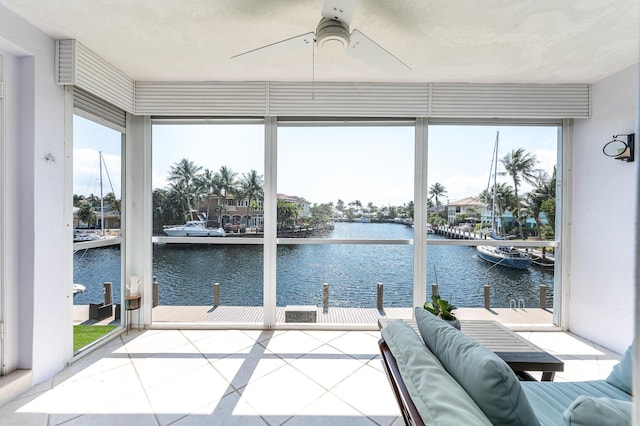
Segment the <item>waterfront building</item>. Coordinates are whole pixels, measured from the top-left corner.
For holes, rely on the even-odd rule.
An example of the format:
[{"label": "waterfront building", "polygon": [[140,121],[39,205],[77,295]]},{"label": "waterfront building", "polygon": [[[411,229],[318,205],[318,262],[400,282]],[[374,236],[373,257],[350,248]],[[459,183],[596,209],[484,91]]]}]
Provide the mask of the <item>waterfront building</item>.
[{"label": "waterfront building", "polygon": [[459,220],[460,215],[470,215],[478,221],[479,221],[483,206],[482,201],[476,197],[468,197],[457,201],[449,202],[447,205],[447,217],[449,224],[455,224],[457,219]]},{"label": "waterfront building", "polygon": [[[128,321],[138,327],[162,327],[153,321],[153,241],[165,242],[152,234],[152,151],[156,127],[174,123],[231,125],[239,122],[259,128],[257,145],[264,161],[265,195],[262,216],[265,238],[243,239],[242,244],[256,249],[240,262],[262,265],[258,321],[223,326],[272,330],[289,326],[276,318],[278,249],[304,244],[327,245],[332,241],[278,239],[276,227],[277,188],[282,142],[293,127],[308,129],[396,126],[408,131],[414,169],[409,185],[415,208],[414,237],[406,241],[351,237],[335,244],[375,247],[377,264],[383,271],[388,246],[407,247],[404,264],[410,264],[412,306],[420,306],[427,296],[426,196],[430,133],[435,128],[458,125],[551,127],[557,136],[558,170],[555,247],[556,259],[553,318],[556,326],[621,353],[637,335],[638,253],[638,161],[628,162],[604,156],[601,148],[612,139],[638,133],[638,5],[636,1],[596,2],[522,2],[520,7],[480,2],[456,8],[449,3],[360,2],[353,22],[409,64],[412,70],[388,72],[348,56],[341,58],[293,53],[266,58],[264,62],[240,62],[229,58],[255,46],[313,30],[321,2],[303,2],[291,8],[283,2],[251,2],[252,10],[238,2],[194,1],[191,7],[165,2],[45,2],[41,0],[0,0],[0,359],[0,376],[24,369],[28,386],[45,382],[81,356],[72,350],[73,293],[73,175],[74,115],[111,130],[122,155],[123,233],[119,240],[122,282],[140,279],[141,307]],[[227,221],[257,220],[241,200],[224,200]],[[327,162],[324,173],[313,177],[319,186],[325,177],[344,169]],[[362,146],[359,154],[347,157],[350,163],[365,162],[372,147]],[[382,150],[391,158],[403,141],[390,138]],[[448,160],[453,165],[463,153],[452,140]],[[304,262],[291,265],[292,273],[304,274]],[[238,239],[219,239],[214,244],[238,245]],[[383,163],[370,166],[378,174],[387,176]],[[296,161],[310,164],[316,157],[300,155]],[[297,139],[288,152],[293,152],[305,143]],[[245,153],[221,150],[219,154],[241,156]]]}]

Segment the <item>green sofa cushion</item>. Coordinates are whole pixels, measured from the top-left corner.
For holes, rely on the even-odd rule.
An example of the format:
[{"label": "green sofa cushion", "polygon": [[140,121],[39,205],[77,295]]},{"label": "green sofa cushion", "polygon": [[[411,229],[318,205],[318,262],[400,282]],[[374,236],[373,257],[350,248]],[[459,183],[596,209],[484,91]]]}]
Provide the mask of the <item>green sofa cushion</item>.
[{"label": "green sofa cushion", "polygon": [[458,381],[494,425],[540,425],[516,376],[504,361],[492,352],[468,337],[439,318],[420,308],[416,308],[415,313],[418,326],[423,339],[428,347],[436,356],[449,373]]},{"label": "green sofa cushion", "polygon": [[394,356],[404,382],[414,404],[425,424],[444,425],[492,425],[489,420],[454,378],[449,375],[434,355],[429,351],[420,337],[411,326],[401,321],[392,321],[380,331],[382,335]]},{"label": "green sofa cushion", "polygon": [[606,380],[610,384],[631,395],[632,393],[632,381],[633,343],[627,349],[623,355],[620,362],[614,366],[612,371]]},{"label": "green sofa cushion", "polygon": [[608,383],[604,380],[597,380],[593,381],[559,382],[520,382],[530,404],[535,412],[539,422],[544,426],[556,426],[562,423],[563,413],[579,396],[586,395],[597,398],[602,398],[604,397],[628,402],[631,401],[631,396],[614,386]]},{"label": "green sofa cushion", "polygon": [[632,417],[632,402],[628,401],[624,401],[603,397],[599,398],[587,396],[579,396],[567,409],[564,413],[564,418],[565,424],[572,426],[587,426],[591,425],[606,426],[616,426],[631,425]]}]

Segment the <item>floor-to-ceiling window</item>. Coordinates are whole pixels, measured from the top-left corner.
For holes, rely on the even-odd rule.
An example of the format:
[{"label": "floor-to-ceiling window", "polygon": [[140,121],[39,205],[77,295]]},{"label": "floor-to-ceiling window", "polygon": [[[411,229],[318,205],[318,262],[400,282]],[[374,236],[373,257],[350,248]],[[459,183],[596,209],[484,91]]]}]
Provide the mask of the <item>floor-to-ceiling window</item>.
[{"label": "floor-to-ceiling window", "polygon": [[439,295],[458,306],[471,307],[485,307],[485,286],[489,286],[489,302],[491,307],[538,308],[541,294],[548,308],[553,307],[554,273],[561,259],[555,256],[559,234],[556,229],[556,175],[558,160],[559,124],[529,126],[523,125],[429,125],[428,154],[428,229],[427,278],[429,295],[433,284],[438,284]]},{"label": "floor-to-ceiling window", "polygon": [[73,259],[74,353],[115,329],[121,324],[122,315],[120,309],[122,289],[122,195],[123,133],[78,115],[73,116],[73,194],[74,254]]},{"label": "floor-to-ceiling window", "polygon": [[414,155],[414,122],[380,123],[371,122],[346,125],[281,122],[278,127],[277,142],[277,275],[276,290],[277,322],[293,322],[304,315],[304,308],[297,312],[291,305],[317,308],[314,322],[346,324],[374,323],[378,315],[410,309],[413,302],[413,273]]},{"label": "floor-to-ceiling window", "polygon": [[[371,324],[379,316],[411,316],[411,306],[423,304],[415,295],[429,296],[435,283],[441,296],[462,307],[484,307],[488,284],[491,307],[537,308],[543,293],[547,308],[553,308],[559,234],[555,228],[556,180],[559,146],[559,123],[528,125],[429,125],[422,140],[414,121],[307,122],[293,120],[232,122],[155,120],[153,126],[153,322],[274,324],[310,321],[323,324]],[[428,172],[424,193],[418,194],[427,223],[424,235],[416,236],[416,175]],[[426,245],[426,262],[415,265],[416,242]],[[522,257],[525,268],[507,267],[506,257]],[[275,252],[272,276],[265,270],[272,245]],[[274,207],[272,222],[264,204],[271,196]],[[416,158],[421,142],[428,148],[424,159]],[[264,238],[267,224],[273,223],[272,238]],[[493,260],[482,257],[480,247],[492,252]]]},{"label": "floor-to-ceiling window", "polygon": [[153,247],[153,322],[228,323],[263,324],[263,315],[264,157],[264,126],[261,121],[221,122],[155,120],[152,127]]}]

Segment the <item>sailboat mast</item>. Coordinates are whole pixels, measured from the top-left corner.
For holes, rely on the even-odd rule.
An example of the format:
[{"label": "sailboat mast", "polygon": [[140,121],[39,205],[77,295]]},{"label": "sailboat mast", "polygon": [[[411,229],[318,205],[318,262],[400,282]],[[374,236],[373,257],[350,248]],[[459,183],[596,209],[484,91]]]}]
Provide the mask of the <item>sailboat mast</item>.
[{"label": "sailboat mast", "polygon": [[494,159],[494,181],[492,203],[492,230],[497,231],[495,213],[497,197],[497,169],[498,153],[499,135],[499,131],[497,131],[493,157]]},{"label": "sailboat mast", "polygon": [[102,160],[103,162],[101,150],[100,152],[99,150],[100,170],[100,191],[101,213],[101,235],[103,236],[105,235],[104,228],[104,205],[102,177]]}]

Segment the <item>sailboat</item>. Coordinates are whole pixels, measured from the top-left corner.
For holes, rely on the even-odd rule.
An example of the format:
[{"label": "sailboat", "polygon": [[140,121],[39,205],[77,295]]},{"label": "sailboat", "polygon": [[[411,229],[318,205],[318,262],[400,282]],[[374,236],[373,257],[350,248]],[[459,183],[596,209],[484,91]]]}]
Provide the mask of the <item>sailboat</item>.
[{"label": "sailboat", "polygon": [[[531,267],[532,263],[531,259],[518,249],[512,246],[496,246],[478,245],[477,250],[479,258],[497,265],[517,269],[527,269]],[[485,198],[483,212],[487,209],[488,188],[491,181],[491,175],[493,172],[493,187],[491,215],[491,225],[490,238],[496,240],[500,240],[496,233],[496,220],[495,215],[497,196],[497,167],[498,157],[499,131],[497,131],[494,148],[489,180],[485,194]]]}]

